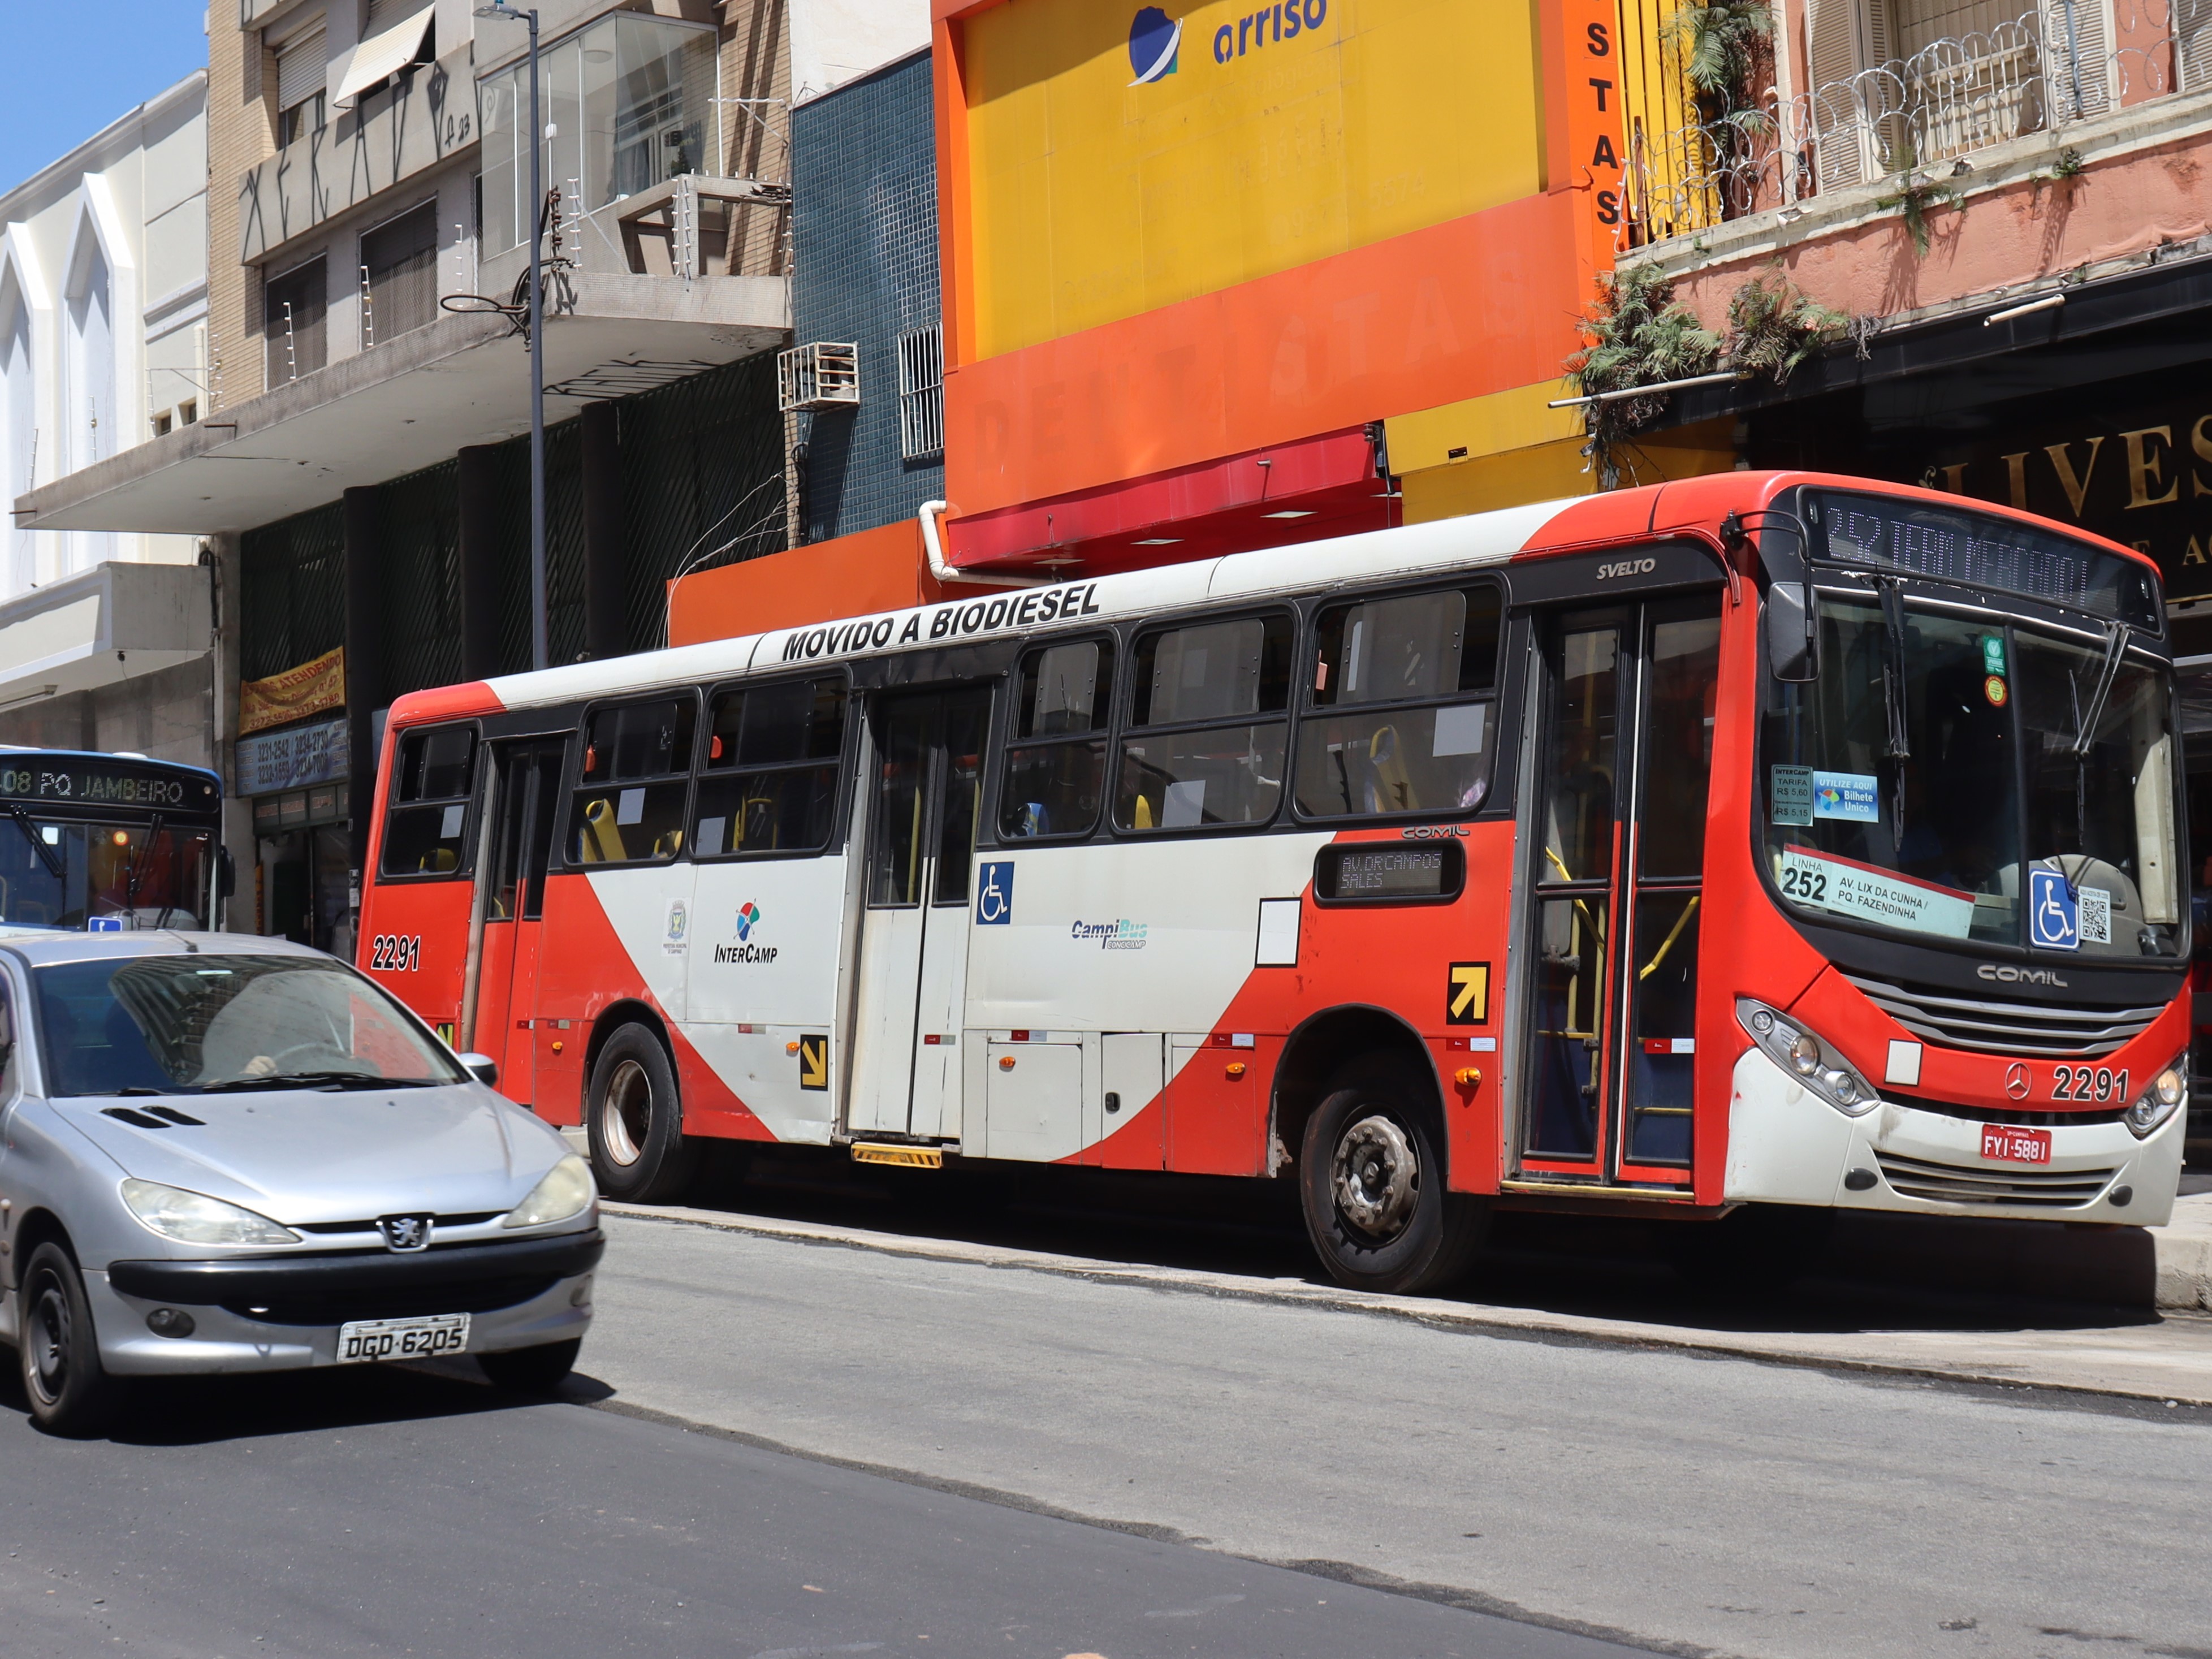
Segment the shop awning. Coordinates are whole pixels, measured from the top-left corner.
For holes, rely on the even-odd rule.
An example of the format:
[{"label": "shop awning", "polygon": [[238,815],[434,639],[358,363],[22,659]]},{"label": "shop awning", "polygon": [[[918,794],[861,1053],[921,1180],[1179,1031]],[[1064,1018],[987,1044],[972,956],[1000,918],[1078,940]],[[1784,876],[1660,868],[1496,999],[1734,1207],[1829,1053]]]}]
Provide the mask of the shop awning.
[{"label": "shop awning", "polygon": [[435,7],[424,5],[418,12],[356,46],[339,78],[333,101],[337,109],[350,108],[357,97],[425,56]]}]

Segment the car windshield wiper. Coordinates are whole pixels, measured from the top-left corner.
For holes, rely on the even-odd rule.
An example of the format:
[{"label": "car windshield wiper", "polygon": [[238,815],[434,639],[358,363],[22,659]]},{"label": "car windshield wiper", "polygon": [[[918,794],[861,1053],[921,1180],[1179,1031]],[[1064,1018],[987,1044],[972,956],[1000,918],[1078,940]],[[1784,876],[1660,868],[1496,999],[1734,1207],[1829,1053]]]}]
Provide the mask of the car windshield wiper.
[{"label": "car windshield wiper", "polygon": [[65,866],[59,854],[40,838],[34,819],[21,802],[10,801],[5,804],[5,811],[15,822],[43,865],[57,880],[65,880]]},{"label": "car windshield wiper", "polygon": [[438,1080],[434,1079],[387,1078],[368,1073],[333,1070],[318,1070],[249,1075],[202,1082],[195,1086],[202,1093],[283,1089],[350,1090],[438,1086]]}]

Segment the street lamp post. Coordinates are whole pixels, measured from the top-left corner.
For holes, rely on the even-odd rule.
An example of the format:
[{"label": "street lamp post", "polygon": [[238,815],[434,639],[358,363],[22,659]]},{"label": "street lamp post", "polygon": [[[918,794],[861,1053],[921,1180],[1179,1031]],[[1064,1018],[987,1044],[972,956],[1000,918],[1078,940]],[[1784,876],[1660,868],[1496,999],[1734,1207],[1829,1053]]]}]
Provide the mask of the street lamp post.
[{"label": "street lamp post", "polygon": [[541,119],[539,83],[539,15],[536,9],[520,9],[502,0],[475,8],[475,15],[526,21],[528,31],[528,76],[530,83],[530,239],[527,317],[531,420],[531,552],[532,666],[542,671],[550,665],[549,605],[545,530],[545,472],[543,348],[543,146],[546,138]]}]

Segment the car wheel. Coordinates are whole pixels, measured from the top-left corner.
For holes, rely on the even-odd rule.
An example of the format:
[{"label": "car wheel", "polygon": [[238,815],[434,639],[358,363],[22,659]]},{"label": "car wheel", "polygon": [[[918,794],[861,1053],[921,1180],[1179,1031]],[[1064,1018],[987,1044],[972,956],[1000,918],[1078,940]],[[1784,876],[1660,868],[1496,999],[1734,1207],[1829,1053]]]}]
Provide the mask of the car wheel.
[{"label": "car wheel", "polygon": [[19,1291],[21,1317],[19,1350],[24,1389],[33,1419],[41,1429],[59,1435],[78,1436],[95,1432],[109,1419],[119,1401],[120,1385],[105,1371],[81,1274],[68,1252],[57,1243],[46,1243],[33,1251]]},{"label": "car wheel", "polygon": [[479,1354],[478,1364],[494,1387],[510,1392],[547,1395],[556,1390],[572,1370],[580,1350],[581,1339],[571,1339],[563,1341],[519,1349]]},{"label": "car wheel", "polygon": [[603,1195],[618,1201],[648,1203],[672,1201],[691,1183],[704,1151],[700,1140],[683,1134],[678,1085],[665,1049],[648,1029],[633,1023],[618,1029],[605,1045],[593,1068],[587,1099],[587,1133],[593,1171]]},{"label": "car wheel", "polygon": [[1413,1064],[1395,1056],[1373,1056],[1347,1066],[1307,1123],[1299,1162],[1302,1203],[1310,1237],[1325,1267],[1339,1282],[1355,1288],[1385,1292],[1407,1292],[1437,1288],[1462,1273],[1486,1230],[1487,1207],[1475,1198],[1446,1192],[1432,1084]]}]

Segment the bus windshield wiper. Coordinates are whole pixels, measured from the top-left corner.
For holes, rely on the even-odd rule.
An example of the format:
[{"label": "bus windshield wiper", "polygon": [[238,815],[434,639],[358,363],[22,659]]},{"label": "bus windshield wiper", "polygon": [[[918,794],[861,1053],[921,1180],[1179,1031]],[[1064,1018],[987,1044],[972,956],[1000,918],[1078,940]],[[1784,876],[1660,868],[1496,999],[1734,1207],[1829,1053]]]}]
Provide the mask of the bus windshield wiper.
[{"label": "bus windshield wiper", "polygon": [[1905,617],[1901,584],[1893,579],[1881,579],[1880,591],[1885,626],[1886,645],[1882,678],[1887,729],[1886,757],[1897,764],[1893,768],[1894,786],[1891,830],[1893,846],[1902,848],[1905,840],[1906,793],[1904,763],[1911,759],[1906,701],[1906,645]]},{"label": "bus windshield wiper", "polygon": [[[157,811],[152,814],[143,840],[130,849],[125,870],[125,911],[135,915],[137,894],[141,876],[142,859],[162,834],[164,815]],[[165,907],[161,921],[157,926],[166,926],[167,910]]]},{"label": "bus windshield wiper", "polygon": [[2087,711],[2081,715],[2071,751],[2077,757],[2086,758],[2090,752],[2124,657],[2128,632],[2127,624],[2116,619],[2108,625],[2106,652],[2095,688]]},{"label": "bus windshield wiper", "polygon": [[21,802],[9,801],[4,804],[6,811],[15,820],[42,864],[57,880],[66,880],[65,866],[59,854],[40,838],[34,819]]}]

